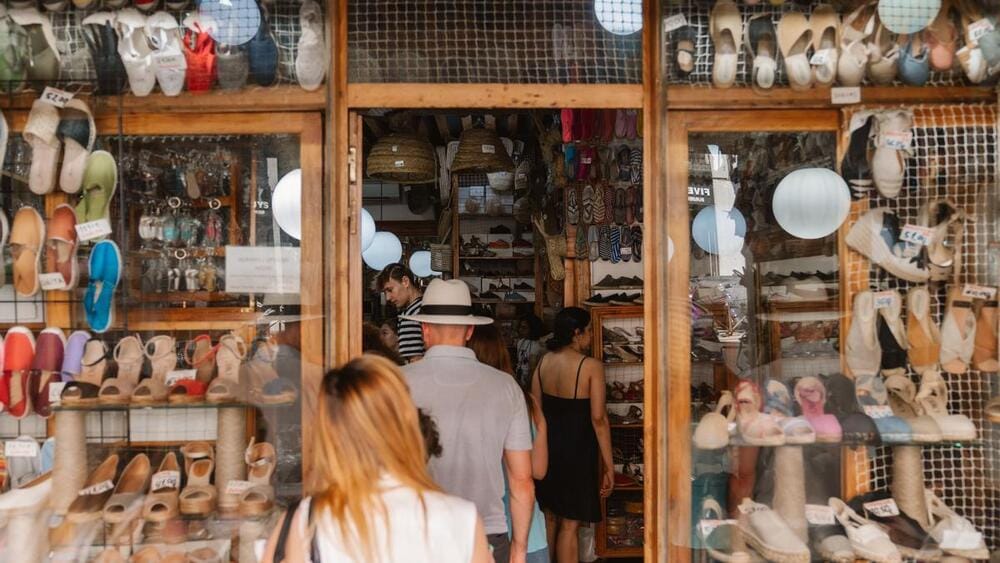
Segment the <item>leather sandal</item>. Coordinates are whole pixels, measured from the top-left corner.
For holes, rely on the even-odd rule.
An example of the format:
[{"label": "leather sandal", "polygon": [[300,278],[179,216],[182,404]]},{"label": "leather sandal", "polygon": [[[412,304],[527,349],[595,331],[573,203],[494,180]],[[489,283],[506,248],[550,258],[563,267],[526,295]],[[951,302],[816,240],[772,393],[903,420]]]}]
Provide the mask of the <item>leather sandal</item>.
[{"label": "leather sandal", "polygon": [[[143,507],[143,517],[146,521],[161,523],[176,517],[179,513],[180,467],[175,453],[171,451],[165,456],[152,480],[153,482],[150,488],[150,494],[146,497]],[[155,488],[157,484],[157,478],[163,476],[162,486]],[[171,479],[175,474],[177,479]]]},{"label": "leather sandal", "polygon": [[245,453],[245,460],[248,466],[247,480],[254,485],[242,494],[239,500],[239,511],[241,516],[248,517],[258,516],[267,513],[273,507],[274,495],[274,489],[270,482],[276,467],[276,451],[270,443],[265,442],[255,443],[252,438]]},{"label": "leather sandal", "polygon": [[217,488],[209,483],[215,466],[212,456],[191,461],[185,455],[185,462],[187,477],[187,485],[180,494],[179,500],[180,512],[186,515],[204,516],[210,514],[215,509],[217,498]]},{"label": "leather sandal", "polygon": [[149,485],[151,466],[149,459],[145,454],[137,454],[125,467],[112,494],[105,504],[103,510],[103,518],[105,522],[115,524],[138,517],[141,513],[143,497]]},{"label": "leather sandal", "polygon": [[112,454],[90,474],[76,497],[70,505],[66,517],[67,522],[75,524],[90,522],[101,518],[103,509],[107,501],[111,496],[115,487],[113,483],[117,480],[119,458],[117,454]]}]

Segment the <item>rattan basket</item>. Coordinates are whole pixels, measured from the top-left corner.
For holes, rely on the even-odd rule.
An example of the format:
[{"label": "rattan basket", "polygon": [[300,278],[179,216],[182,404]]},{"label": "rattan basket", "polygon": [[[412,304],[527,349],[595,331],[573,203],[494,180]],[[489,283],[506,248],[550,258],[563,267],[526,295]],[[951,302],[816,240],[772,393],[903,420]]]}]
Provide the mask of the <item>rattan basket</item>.
[{"label": "rattan basket", "polygon": [[429,183],[435,181],[436,177],[435,150],[429,142],[408,134],[393,133],[382,137],[373,147],[367,161],[367,172],[369,177],[379,180],[409,184]]},{"label": "rattan basket", "polygon": [[482,173],[513,172],[514,164],[506,150],[505,146],[494,130],[481,128],[473,128],[464,130],[460,136],[458,150],[451,167],[451,172],[478,172]]}]

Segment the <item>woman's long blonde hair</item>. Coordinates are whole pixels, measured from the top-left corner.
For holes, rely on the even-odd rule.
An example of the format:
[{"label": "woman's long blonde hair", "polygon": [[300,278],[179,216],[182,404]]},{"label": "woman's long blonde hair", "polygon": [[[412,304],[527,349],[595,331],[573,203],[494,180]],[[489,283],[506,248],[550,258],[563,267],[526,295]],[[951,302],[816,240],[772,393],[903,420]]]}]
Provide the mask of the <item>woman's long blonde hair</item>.
[{"label": "woman's long blonde hair", "polygon": [[[388,525],[378,482],[385,475],[420,493],[440,490],[427,473],[425,448],[419,426],[418,412],[410,397],[408,388],[397,366],[388,360],[375,355],[363,355],[326,374],[322,383],[318,411],[318,426],[314,432],[312,500],[316,516],[328,514],[337,525],[346,550],[366,561],[378,561],[374,531]],[[376,516],[381,516],[382,523],[376,523]]]}]

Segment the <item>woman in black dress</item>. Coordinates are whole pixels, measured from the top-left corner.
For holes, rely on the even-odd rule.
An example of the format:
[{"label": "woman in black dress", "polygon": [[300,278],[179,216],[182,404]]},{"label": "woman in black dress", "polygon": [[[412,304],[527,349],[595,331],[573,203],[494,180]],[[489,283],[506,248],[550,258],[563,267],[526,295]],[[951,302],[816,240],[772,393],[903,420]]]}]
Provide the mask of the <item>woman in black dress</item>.
[{"label": "woman in black dress", "polygon": [[[541,359],[532,377],[532,394],[541,404],[548,428],[549,466],[545,478],[536,482],[536,497],[546,514],[550,548],[554,545],[557,563],[576,563],[578,559],[578,528],[581,522],[598,522],[601,518],[599,497],[610,494],[614,484],[610,434],[605,401],[605,382],[603,366],[587,354],[591,346],[590,314],[582,309],[569,306],[556,315],[552,337],[547,344],[550,352]],[[598,471],[598,453],[603,463],[603,475]]]}]

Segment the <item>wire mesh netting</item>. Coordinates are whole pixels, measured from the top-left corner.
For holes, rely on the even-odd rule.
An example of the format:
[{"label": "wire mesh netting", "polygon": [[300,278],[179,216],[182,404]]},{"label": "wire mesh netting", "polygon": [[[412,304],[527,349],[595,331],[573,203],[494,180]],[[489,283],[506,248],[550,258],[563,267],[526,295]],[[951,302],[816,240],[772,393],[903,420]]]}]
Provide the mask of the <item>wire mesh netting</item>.
[{"label": "wire mesh netting", "polygon": [[642,79],[641,0],[510,0],[502,2],[490,0],[360,0],[348,4],[349,78],[350,82],[515,83],[640,83]]},{"label": "wire mesh netting", "polygon": [[[948,198],[971,219],[961,223],[964,234],[960,248],[963,266],[958,283],[997,286],[998,272],[994,262],[996,251],[996,212],[991,203],[997,180],[997,115],[995,106],[958,105],[954,106],[919,106],[912,108],[914,116],[912,155],[908,160],[904,188],[895,199],[882,198],[873,190],[867,208],[888,207],[898,214],[901,224],[916,224],[919,210],[928,200]],[[989,374],[971,368],[962,375],[943,374],[949,389],[948,409],[950,413],[967,415],[976,425],[980,439],[974,443],[959,445],[946,443],[923,447],[924,481],[927,488],[932,489],[951,507],[982,531],[990,548],[995,550],[1000,544],[1000,512],[996,498],[1000,464],[1000,430],[983,417],[984,405],[997,391]],[[846,279],[854,280],[850,295],[866,289],[876,291],[897,290],[903,295],[913,284],[899,279],[872,265],[857,252],[849,252]],[[887,488],[893,477],[893,449],[878,446],[859,458],[854,469],[854,483],[859,491]],[[933,320],[940,325],[945,314],[948,283],[933,283],[929,287]],[[937,169],[937,182],[928,179],[928,171]],[[920,377],[911,370],[908,375],[919,385]],[[849,122],[850,115],[858,110],[846,110],[845,123]]]}]

